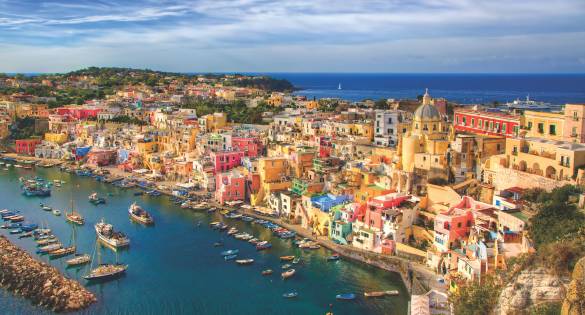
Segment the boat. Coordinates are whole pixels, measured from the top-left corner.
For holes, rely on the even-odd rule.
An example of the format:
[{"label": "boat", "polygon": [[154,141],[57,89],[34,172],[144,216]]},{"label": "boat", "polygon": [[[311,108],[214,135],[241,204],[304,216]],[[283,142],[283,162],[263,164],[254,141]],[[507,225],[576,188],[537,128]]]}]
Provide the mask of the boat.
[{"label": "boat", "polygon": [[283,298],[296,298],[298,295],[298,293],[296,292],[288,292],[283,294]]},{"label": "boat", "polygon": [[336,299],[341,300],[354,300],[356,297],[357,296],[353,293],[346,293],[344,294],[340,294],[336,295]]},{"label": "boat", "polygon": [[293,265],[289,264],[285,264],[281,266],[281,269],[287,269],[291,267]]},{"label": "boat", "polygon": [[55,238],[49,238],[47,239],[43,239],[36,241],[38,247],[42,247],[47,245],[54,244],[59,242],[59,240]]},{"label": "boat", "polygon": [[311,245],[308,247],[307,248],[312,250],[319,249],[321,246],[318,244],[315,244]]},{"label": "boat", "polygon": [[237,229],[232,227],[227,233],[229,235],[235,234],[239,231]]},{"label": "boat", "polygon": [[24,233],[18,236],[20,237],[18,237],[19,239],[31,237],[33,236],[33,233],[31,232],[27,232],[25,233]]},{"label": "boat", "polygon": [[97,192],[93,192],[88,198],[89,198],[89,202],[95,205],[104,204],[105,204],[106,200],[107,199],[98,196]]},{"label": "boat", "polygon": [[104,280],[108,280],[116,278],[124,274],[128,268],[128,265],[124,264],[119,264],[117,261],[117,253],[116,256],[116,262],[113,264],[103,264],[101,261],[101,246],[96,242],[97,253],[98,257],[97,261],[97,267],[93,269],[93,259],[92,262],[92,266],[90,266],[90,273],[82,277],[89,281]]},{"label": "boat", "polygon": [[248,265],[253,263],[254,261],[254,259],[239,259],[241,260],[236,260],[236,263],[240,265]]},{"label": "boat", "polygon": [[85,279],[89,281],[98,280],[106,280],[115,278],[125,273],[129,265],[121,264],[101,264],[96,268],[91,270],[89,274],[83,277]]},{"label": "boat", "polygon": [[70,259],[66,261],[66,264],[69,266],[77,266],[85,264],[90,262],[92,260],[91,259],[90,255],[86,254],[82,254],[84,255],[77,255],[73,258]]},{"label": "boat", "polygon": [[100,222],[96,223],[94,227],[99,240],[103,241],[107,245],[113,247],[114,249],[129,246],[130,242],[129,238],[124,234],[122,232],[118,232],[113,229],[113,225],[106,223],[103,217]]},{"label": "boat", "polygon": [[61,211],[57,209],[55,209],[51,212],[56,216],[60,216],[61,215]]},{"label": "boat", "polygon": [[399,295],[399,291],[397,290],[389,290],[387,291],[380,291],[364,292],[364,296],[367,297],[377,297],[390,296],[394,296]]},{"label": "boat", "polygon": [[221,242],[216,242],[212,245],[215,247],[219,247],[223,246],[223,242],[219,241]]},{"label": "boat", "polygon": [[82,215],[76,211],[74,209],[73,203],[73,199],[70,200],[71,207],[71,211],[69,212],[66,211],[65,213],[66,219],[67,221],[78,225],[83,225],[84,223],[84,219]]},{"label": "boat", "polygon": [[52,207],[44,205],[42,205],[41,208],[42,210],[47,211],[52,211]]},{"label": "boat", "polygon": [[282,261],[291,261],[295,259],[295,256],[281,256],[280,259]]},{"label": "boat", "polygon": [[549,111],[559,106],[555,106],[550,103],[538,101],[531,100],[529,95],[527,95],[525,100],[517,99],[511,102],[506,103],[505,105],[509,109],[530,110],[545,111]]},{"label": "boat", "polygon": [[13,229],[15,230],[10,230],[9,233],[12,234],[18,234],[22,233],[22,230],[20,229]]},{"label": "boat", "polygon": [[293,264],[297,264],[301,261],[300,257],[295,257],[292,262]]},{"label": "boat", "polygon": [[62,248],[62,244],[58,243],[53,243],[55,244],[50,244],[39,248],[37,251],[38,253],[42,253],[42,254],[46,253]]},{"label": "boat", "polygon": [[340,259],[340,255],[338,254],[334,254],[332,255],[328,257],[327,256],[327,261],[336,261]]},{"label": "boat", "polygon": [[139,223],[146,224],[144,225],[149,225],[154,223],[154,220],[150,214],[145,210],[139,206],[134,202],[131,206],[130,206],[128,211],[131,219]]},{"label": "boat", "polygon": [[228,250],[221,252],[222,257],[223,256],[227,256],[237,254],[239,253],[239,250],[237,249],[231,249],[233,250]]},{"label": "boat", "polygon": [[236,254],[231,254],[233,255],[228,255],[224,256],[224,260],[229,261],[227,260],[231,260],[237,258],[238,255]]},{"label": "boat", "polygon": [[272,247],[272,244],[266,241],[264,241],[257,244],[256,243],[256,248],[258,251],[268,249]]},{"label": "boat", "polygon": [[23,224],[19,227],[25,232],[31,232],[37,229],[38,227],[38,225],[33,223],[25,223],[27,224]]},{"label": "boat", "polygon": [[338,90],[342,90],[341,82],[340,84],[339,82],[338,89]]},{"label": "boat", "polygon": [[53,259],[59,258],[62,257],[69,255],[74,254],[76,250],[76,246],[69,246],[71,247],[66,247],[57,249],[53,251],[48,252],[50,258]]},{"label": "boat", "polygon": [[265,269],[267,270],[264,270],[260,273],[264,276],[267,276],[272,274],[273,272],[273,270],[269,269]]},{"label": "boat", "polygon": [[296,270],[294,269],[290,269],[286,271],[281,273],[281,277],[284,279],[282,280],[287,279],[293,276],[296,272]]},{"label": "boat", "polygon": [[21,215],[13,215],[15,216],[8,217],[8,221],[9,220],[12,222],[20,222],[24,221],[25,217]]}]

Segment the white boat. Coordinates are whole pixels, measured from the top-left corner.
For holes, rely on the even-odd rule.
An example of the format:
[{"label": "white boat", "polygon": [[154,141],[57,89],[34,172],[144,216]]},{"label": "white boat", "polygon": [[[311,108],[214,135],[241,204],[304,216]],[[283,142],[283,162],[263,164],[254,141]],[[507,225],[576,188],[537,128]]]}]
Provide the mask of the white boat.
[{"label": "white boat", "polygon": [[101,241],[110,246],[114,248],[119,248],[129,246],[130,241],[128,237],[124,234],[120,232],[114,231],[112,224],[106,223],[103,218],[99,223],[95,224],[95,230],[98,237]]},{"label": "white boat", "polygon": [[134,202],[131,206],[130,206],[128,211],[131,219],[140,223],[144,224],[149,225],[154,223],[154,219],[152,217],[149,213]]},{"label": "white boat", "polygon": [[83,254],[70,259],[66,261],[66,264],[69,266],[76,266],[88,263],[91,261],[90,255],[86,254]]},{"label": "white boat", "polygon": [[56,216],[60,216],[61,215],[61,211],[57,209],[55,209],[51,212]]},{"label": "white boat", "polygon": [[538,101],[531,100],[529,95],[527,95],[525,100],[517,99],[511,102],[509,102],[505,104],[509,109],[532,110],[543,110],[545,111],[553,109],[555,106],[550,103]]}]

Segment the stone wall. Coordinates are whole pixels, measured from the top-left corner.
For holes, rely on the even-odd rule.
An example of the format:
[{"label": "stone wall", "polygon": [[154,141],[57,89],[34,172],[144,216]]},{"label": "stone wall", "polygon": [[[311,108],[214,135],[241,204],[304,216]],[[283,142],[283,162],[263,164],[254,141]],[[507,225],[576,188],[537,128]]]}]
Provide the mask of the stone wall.
[{"label": "stone wall", "polygon": [[541,188],[550,191],[557,187],[561,187],[567,184],[572,184],[568,181],[562,181],[548,178],[523,172],[509,168],[506,168],[495,163],[491,163],[493,164],[490,169],[485,171],[484,176],[484,182],[492,184],[497,192],[511,187],[534,188]]}]

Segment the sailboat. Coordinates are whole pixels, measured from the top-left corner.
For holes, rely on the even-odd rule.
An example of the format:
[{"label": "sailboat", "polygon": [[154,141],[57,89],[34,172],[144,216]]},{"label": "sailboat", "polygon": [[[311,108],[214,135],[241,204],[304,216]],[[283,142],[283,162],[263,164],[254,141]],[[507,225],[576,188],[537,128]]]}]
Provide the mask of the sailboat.
[{"label": "sailboat", "polygon": [[75,212],[73,204],[73,200],[72,198],[70,202],[71,204],[71,211],[69,212],[66,211],[66,220],[72,223],[79,225],[83,225],[84,223],[84,219],[82,215],[76,211]]},{"label": "sailboat", "polygon": [[55,259],[59,258],[73,254],[75,254],[76,250],[76,227],[72,225],[72,230],[71,241],[70,246],[57,249],[53,251],[49,252],[49,256],[51,259]]},{"label": "sailboat", "polygon": [[116,255],[116,264],[101,264],[101,253],[100,249],[101,247],[99,243],[96,238],[96,244],[98,259],[98,264],[96,268],[93,268],[93,260],[90,269],[90,273],[83,277],[85,279],[89,281],[102,280],[108,280],[113,279],[120,276],[126,272],[128,265],[124,264],[119,264],[117,261],[117,252]]},{"label": "sailboat", "polygon": [[340,84],[339,82],[338,89],[338,90],[342,90],[341,82]]}]

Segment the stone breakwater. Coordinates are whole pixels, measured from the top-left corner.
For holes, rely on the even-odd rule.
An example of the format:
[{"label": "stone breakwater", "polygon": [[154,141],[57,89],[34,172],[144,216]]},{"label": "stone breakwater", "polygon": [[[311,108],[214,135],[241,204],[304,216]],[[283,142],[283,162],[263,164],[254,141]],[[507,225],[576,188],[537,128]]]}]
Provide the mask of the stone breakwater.
[{"label": "stone breakwater", "polygon": [[23,296],[28,299],[33,303],[49,309],[55,312],[66,312],[80,310],[85,308],[96,301],[95,295],[84,288],[79,282],[65,277],[55,268],[30,256],[27,252],[14,245],[4,236],[0,236],[0,286],[12,293]]}]

